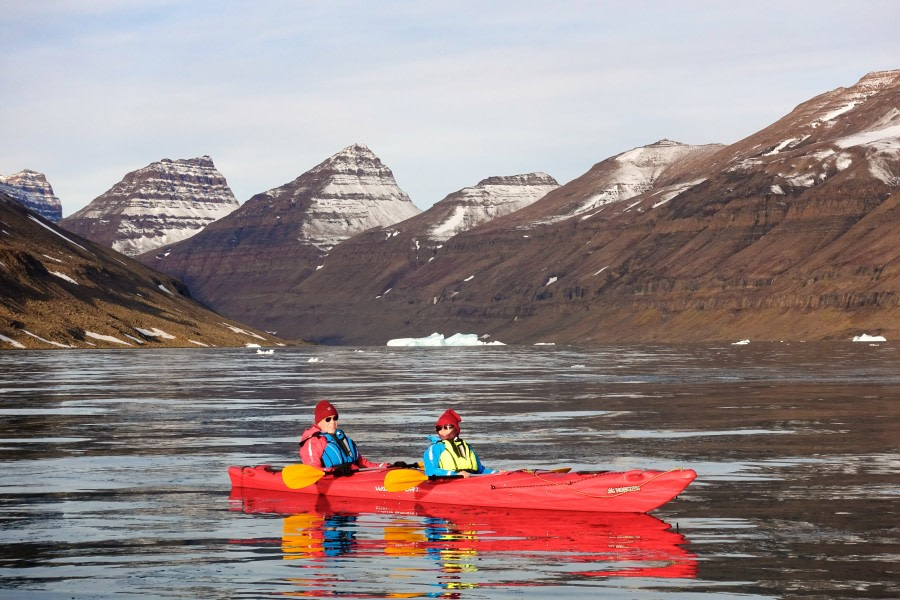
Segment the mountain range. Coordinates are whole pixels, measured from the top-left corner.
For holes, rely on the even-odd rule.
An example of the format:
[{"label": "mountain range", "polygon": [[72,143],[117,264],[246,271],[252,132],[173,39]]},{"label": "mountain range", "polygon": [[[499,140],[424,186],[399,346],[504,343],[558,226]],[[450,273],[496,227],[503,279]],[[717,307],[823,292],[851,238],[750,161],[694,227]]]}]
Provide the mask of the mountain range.
[{"label": "mountain range", "polygon": [[[426,227],[405,238],[392,235],[405,224],[364,233],[334,247],[321,268],[242,319],[288,336],[341,344],[381,344],[393,337],[417,337],[437,333],[469,332],[508,343],[595,343],[732,340],[782,340],[847,339],[864,332],[896,337],[900,332],[900,250],[897,243],[900,163],[900,71],[871,73],[852,86],[825,93],[804,103],[774,124],[732,145],[687,146],[666,140],[601,161],[586,173],[522,209],[457,234],[422,253]],[[219,298],[206,299],[215,307]]]},{"label": "mountain range", "polygon": [[166,246],[137,258],[147,265],[175,276],[187,283],[194,297],[227,315],[255,315],[265,306],[273,303],[286,286],[298,283],[317,269],[333,247],[345,239],[371,228],[396,223],[421,212],[397,185],[392,173],[372,151],[361,145],[352,144],[290,182],[252,197],[233,213],[209,225],[200,233],[180,243]]},{"label": "mountain range", "polygon": [[[159,162],[136,172],[62,224],[103,243],[136,254],[140,261],[185,283],[194,297],[224,315],[286,337],[340,344],[382,344],[391,337],[420,337],[435,332],[472,332],[508,343],[597,343],[731,340],[844,339],[865,332],[897,337],[900,312],[897,188],[900,183],[900,70],[869,73],[853,86],[836,89],[804,102],[779,121],[735,144],[688,145],[666,139],[607,158],[562,187],[546,173],[490,177],[456,192],[422,213],[397,185],[390,170],[365,145],[351,145],[287,184],[253,196],[239,208],[210,158]],[[179,206],[185,215],[205,211],[201,220],[179,219]]]}]

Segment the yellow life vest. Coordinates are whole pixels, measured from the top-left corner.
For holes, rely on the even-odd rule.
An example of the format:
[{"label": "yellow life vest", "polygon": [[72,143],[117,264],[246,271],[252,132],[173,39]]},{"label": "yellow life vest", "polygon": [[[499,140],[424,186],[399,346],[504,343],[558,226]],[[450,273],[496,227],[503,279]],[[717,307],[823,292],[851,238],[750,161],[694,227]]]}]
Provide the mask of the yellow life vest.
[{"label": "yellow life vest", "polygon": [[477,458],[465,441],[457,438],[455,441],[443,440],[444,449],[439,458],[438,464],[439,468],[449,470],[478,472]]}]

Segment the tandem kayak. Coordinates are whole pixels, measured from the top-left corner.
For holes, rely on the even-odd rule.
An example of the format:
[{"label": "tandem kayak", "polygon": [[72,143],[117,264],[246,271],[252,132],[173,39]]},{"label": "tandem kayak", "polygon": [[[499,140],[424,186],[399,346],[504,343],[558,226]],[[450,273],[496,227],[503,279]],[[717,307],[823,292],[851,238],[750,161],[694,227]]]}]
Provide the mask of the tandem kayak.
[{"label": "tandem kayak", "polygon": [[267,465],[251,466],[230,466],[228,470],[233,488],[319,496],[488,507],[600,512],[645,513],[655,509],[676,497],[696,478],[695,470],[679,468],[668,470],[633,470],[625,472],[565,472],[534,470],[521,470],[473,476],[468,478],[445,478],[427,479],[408,489],[390,492],[385,487],[385,477],[392,469],[359,470],[350,476],[337,477],[327,474],[313,484],[296,489],[286,486],[280,469]]}]

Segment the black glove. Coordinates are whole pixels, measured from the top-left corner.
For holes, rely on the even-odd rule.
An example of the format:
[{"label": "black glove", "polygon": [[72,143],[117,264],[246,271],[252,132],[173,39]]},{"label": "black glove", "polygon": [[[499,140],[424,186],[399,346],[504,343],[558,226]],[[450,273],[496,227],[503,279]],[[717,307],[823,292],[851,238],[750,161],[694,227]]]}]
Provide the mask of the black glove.
[{"label": "black glove", "polygon": [[390,465],[391,467],[398,468],[413,468],[416,466],[415,463],[410,464],[403,461],[396,461]]},{"label": "black glove", "polygon": [[348,476],[353,474],[352,467],[350,463],[344,463],[335,467],[332,471],[333,476],[337,477],[344,476]]}]

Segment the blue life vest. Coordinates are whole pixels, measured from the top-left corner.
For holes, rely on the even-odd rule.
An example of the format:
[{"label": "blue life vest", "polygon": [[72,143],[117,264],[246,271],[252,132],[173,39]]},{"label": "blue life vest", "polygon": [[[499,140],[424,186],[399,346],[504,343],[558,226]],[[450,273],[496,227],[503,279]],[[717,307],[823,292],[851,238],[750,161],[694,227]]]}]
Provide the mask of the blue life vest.
[{"label": "blue life vest", "polygon": [[322,454],[322,463],[325,468],[329,468],[348,463],[355,463],[359,458],[359,453],[356,445],[353,440],[346,436],[342,430],[338,429],[333,435],[328,433],[322,432],[316,433],[320,436],[325,437],[328,442]]}]

